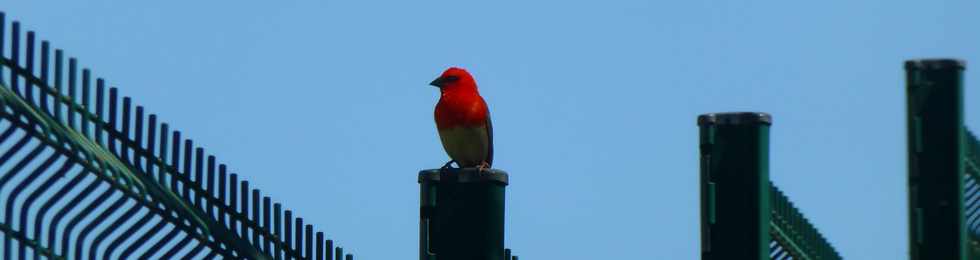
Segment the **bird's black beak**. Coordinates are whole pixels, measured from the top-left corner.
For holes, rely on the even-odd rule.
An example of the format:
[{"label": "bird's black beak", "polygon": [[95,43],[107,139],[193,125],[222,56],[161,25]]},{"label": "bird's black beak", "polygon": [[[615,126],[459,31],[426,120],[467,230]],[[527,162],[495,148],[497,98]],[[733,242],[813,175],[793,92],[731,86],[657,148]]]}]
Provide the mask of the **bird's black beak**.
[{"label": "bird's black beak", "polygon": [[441,76],[431,82],[430,81],[430,85],[435,86],[440,88],[444,87],[448,84],[452,84],[452,83],[460,80],[460,77],[453,75],[450,75],[446,76]]},{"label": "bird's black beak", "polygon": [[441,77],[437,78],[428,84],[429,85],[442,88],[441,87],[446,83],[446,79],[443,77]]}]

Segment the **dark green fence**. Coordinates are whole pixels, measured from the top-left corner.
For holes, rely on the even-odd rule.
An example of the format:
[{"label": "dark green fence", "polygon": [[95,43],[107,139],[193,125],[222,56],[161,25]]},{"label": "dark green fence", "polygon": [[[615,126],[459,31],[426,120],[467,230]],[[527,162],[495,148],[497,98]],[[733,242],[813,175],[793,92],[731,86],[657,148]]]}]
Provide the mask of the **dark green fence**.
[{"label": "dark green fence", "polygon": [[842,259],[838,253],[789,200],[786,196],[769,181],[769,130],[772,120],[768,113],[711,113],[699,116],[701,166],[700,164],[702,250],[701,259]]},{"label": "dark green fence", "polygon": [[908,60],[905,64],[906,73],[908,146],[909,240],[911,259],[980,259],[980,169],[980,159],[978,141],[963,125],[963,80],[964,62],[951,59]]},{"label": "dark green fence", "polygon": [[105,80],[94,77],[89,68],[81,69],[75,57],[66,59],[63,50],[52,48],[48,41],[38,41],[33,31],[22,35],[20,22],[14,21],[8,31],[5,15],[0,13],[0,153],[0,204],[4,202],[0,230],[3,234],[2,259],[48,258],[53,259],[187,259],[239,258],[262,259],[353,259],[312,226],[260,192],[199,147],[127,97],[121,97],[116,87],[106,87]]},{"label": "dark green fence", "polygon": [[[263,194],[196,145],[127,97],[121,97],[117,88],[108,86],[85,68],[46,41],[39,41],[32,30],[23,34],[18,21],[8,28],[4,13],[0,12],[0,189],[2,207],[3,259],[48,258],[52,259],[191,258],[353,259],[324,235]],[[906,61],[908,138],[909,240],[911,259],[980,259],[980,143],[963,125],[962,72],[966,65],[954,59]],[[724,113],[699,116],[701,148],[701,199],[702,259],[842,259],[837,252],[768,178],[768,134],[771,118],[763,113]],[[504,259],[518,259],[504,249]]]}]

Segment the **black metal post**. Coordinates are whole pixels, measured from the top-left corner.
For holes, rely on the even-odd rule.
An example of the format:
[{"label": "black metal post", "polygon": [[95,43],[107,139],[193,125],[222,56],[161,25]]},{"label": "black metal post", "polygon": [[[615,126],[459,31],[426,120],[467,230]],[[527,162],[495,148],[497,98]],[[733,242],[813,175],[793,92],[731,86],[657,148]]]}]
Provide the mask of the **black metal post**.
[{"label": "black metal post", "polygon": [[504,260],[504,222],[505,188],[508,184],[508,176],[506,172],[494,169],[481,171],[474,168],[464,168],[462,169],[434,169],[420,171],[418,181],[421,187],[420,210],[420,260]]},{"label": "black metal post", "polygon": [[909,60],[905,64],[907,80],[908,177],[909,193],[909,243],[911,259],[967,259],[967,233],[964,214],[964,147],[962,79],[965,66],[962,61],[946,59]]},{"label": "black metal post", "polygon": [[772,118],[766,113],[741,112],[708,114],[699,116],[701,165],[700,169],[702,250],[700,259],[769,259],[770,236],[769,232],[770,218],[768,165],[769,129]]}]

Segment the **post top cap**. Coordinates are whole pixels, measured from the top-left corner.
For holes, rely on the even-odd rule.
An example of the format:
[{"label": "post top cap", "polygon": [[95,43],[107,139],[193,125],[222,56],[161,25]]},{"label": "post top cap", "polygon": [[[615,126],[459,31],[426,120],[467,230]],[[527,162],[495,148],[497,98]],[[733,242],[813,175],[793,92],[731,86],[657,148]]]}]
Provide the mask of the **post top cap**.
[{"label": "post top cap", "polygon": [[965,69],[966,65],[966,61],[962,60],[950,58],[933,58],[931,59],[921,59],[909,60],[905,61],[904,66],[906,70],[930,70],[953,69]]},{"label": "post top cap", "polygon": [[703,114],[698,117],[698,126],[717,125],[756,125],[760,124],[771,125],[772,119],[770,115],[763,112],[726,112],[722,113],[713,113]]},{"label": "post top cap", "polygon": [[[509,184],[509,179],[508,175],[505,171],[497,169],[485,169],[482,172],[476,168],[470,167],[468,168],[451,168],[445,169],[447,174],[456,176],[457,182],[462,183],[495,182],[505,185]],[[439,182],[442,178],[443,169],[427,169],[419,172],[418,182],[431,181]]]}]

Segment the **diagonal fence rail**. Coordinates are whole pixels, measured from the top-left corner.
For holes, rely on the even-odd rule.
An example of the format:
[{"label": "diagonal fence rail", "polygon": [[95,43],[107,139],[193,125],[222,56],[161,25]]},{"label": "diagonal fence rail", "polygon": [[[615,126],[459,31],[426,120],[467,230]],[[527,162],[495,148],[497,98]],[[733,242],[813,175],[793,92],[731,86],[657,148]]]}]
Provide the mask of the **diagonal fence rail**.
[{"label": "diagonal fence rail", "polygon": [[701,164],[700,168],[701,202],[702,259],[843,259],[819,232],[776,186],[769,181],[769,129],[772,119],[767,113],[739,112],[708,114],[699,116]]},{"label": "diagonal fence rail", "polygon": [[198,146],[139,105],[134,105],[130,97],[120,97],[118,88],[106,86],[104,79],[93,77],[89,69],[80,69],[76,58],[66,58],[61,49],[52,50],[49,42],[40,40],[40,47],[33,31],[22,35],[20,23],[14,20],[8,30],[5,14],[0,12],[0,164],[0,203],[4,203],[0,223],[3,259],[148,259],[208,259],[219,258],[280,259],[354,259],[309,224],[254,188]]}]

